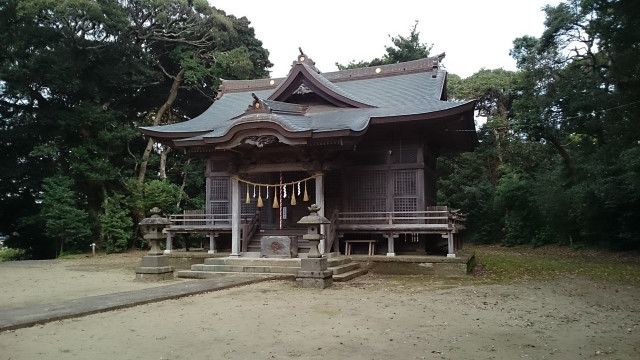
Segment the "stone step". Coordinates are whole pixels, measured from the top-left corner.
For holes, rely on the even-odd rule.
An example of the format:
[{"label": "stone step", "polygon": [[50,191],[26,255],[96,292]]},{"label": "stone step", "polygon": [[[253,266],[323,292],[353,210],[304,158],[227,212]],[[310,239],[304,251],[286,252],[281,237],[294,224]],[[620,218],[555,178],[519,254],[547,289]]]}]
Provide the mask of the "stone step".
[{"label": "stone step", "polygon": [[334,274],[333,277],[333,281],[336,282],[345,282],[353,279],[360,276],[364,275],[368,273],[368,270],[363,268],[357,268],[359,269],[352,270],[344,273],[338,274]]},{"label": "stone step", "polygon": [[299,269],[299,267],[281,266],[272,266],[274,265],[267,266],[245,265],[213,265],[197,264],[191,266],[191,271],[211,272],[244,273],[256,273],[267,274],[272,273],[283,274],[295,274]]},{"label": "stone step", "polygon": [[328,267],[334,267],[342,265],[351,263],[352,259],[348,257],[344,256],[339,256],[335,257],[329,257],[328,260]]},{"label": "stone step", "polygon": [[208,258],[204,260],[204,265],[226,265],[249,266],[268,266],[291,267],[300,268],[300,259],[294,258],[284,258],[282,259],[272,258]]},{"label": "stone step", "polygon": [[349,262],[351,263],[342,264],[335,266],[329,266],[328,269],[333,271],[333,274],[336,275],[344,273],[361,268],[360,264],[353,262]]},{"label": "stone step", "polygon": [[[177,278],[194,279],[205,279],[226,276],[233,276],[239,274],[234,272],[226,272],[204,271],[183,270],[177,272]],[[258,278],[264,278],[264,277],[277,279],[290,280],[295,280],[295,274],[291,274],[283,273],[285,274],[273,273],[243,273],[243,275],[252,275]]]}]

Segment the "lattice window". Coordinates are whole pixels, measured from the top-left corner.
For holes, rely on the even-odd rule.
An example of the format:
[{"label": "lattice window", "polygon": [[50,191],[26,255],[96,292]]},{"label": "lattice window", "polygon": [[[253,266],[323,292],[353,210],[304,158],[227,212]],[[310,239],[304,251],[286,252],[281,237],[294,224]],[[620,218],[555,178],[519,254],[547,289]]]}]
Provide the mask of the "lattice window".
[{"label": "lattice window", "polygon": [[417,195],[417,170],[403,170],[394,172],[394,188],[393,211],[398,212],[408,212],[417,211],[417,206],[418,202]]},{"label": "lattice window", "polygon": [[393,148],[393,162],[397,164],[413,164],[417,163],[417,147],[414,146],[410,147],[402,147],[398,146]]},{"label": "lattice window", "polygon": [[360,212],[386,211],[387,191],[387,173],[384,171],[363,171],[348,174],[348,189],[346,195],[348,199],[347,205],[348,207],[347,211]]},{"label": "lattice window", "polygon": [[225,177],[216,177],[211,179],[211,200],[229,200],[229,178]]},{"label": "lattice window", "polygon": [[386,199],[382,198],[377,199],[350,199],[349,204],[349,211],[356,212],[386,212]]},{"label": "lattice window", "polygon": [[230,212],[229,207],[229,203],[227,202],[211,201],[210,206],[211,215],[212,214],[229,214]]},{"label": "lattice window", "polygon": [[399,212],[407,212],[416,211],[417,205],[417,199],[415,198],[397,198],[395,199],[394,200],[394,211]]},{"label": "lattice window", "polygon": [[407,171],[396,171],[394,174],[394,195],[399,196],[417,195],[417,175],[415,170],[409,170]]},{"label": "lattice window", "polygon": [[210,214],[229,214],[231,210],[229,206],[230,200],[229,202],[230,195],[229,193],[230,181],[228,177],[211,177],[210,180],[211,187],[210,188]]},{"label": "lattice window", "polygon": [[363,172],[352,173],[349,179],[349,197],[355,198],[386,197],[386,172],[382,171],[361,171]]},{"label": "lattice window", "polygon": [[417,163],[417,148],[411,147],[413,148],[403,148],[400,153],[401,153],[401,163],[409,164],[410,163]]}]

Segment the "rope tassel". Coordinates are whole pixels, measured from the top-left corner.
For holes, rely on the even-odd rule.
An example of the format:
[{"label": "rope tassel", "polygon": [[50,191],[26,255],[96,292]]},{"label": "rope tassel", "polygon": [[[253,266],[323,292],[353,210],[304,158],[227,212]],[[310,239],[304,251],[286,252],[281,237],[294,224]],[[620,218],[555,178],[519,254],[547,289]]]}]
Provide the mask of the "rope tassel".
[{"label": "rope tassel", "polygon": [[246,204],[250,204],[251,200],[250,202],[249,184],[247,184],[246,187],[246,198],[245,202]]},{"label": "rope tassel", "polygon": [[277,195],[277,187],[275,187],[274,190],[274,198],[273,207],[274,209],[279,208],[279,205]]},{"label": "rope tassel", "polygon": [[292,184],[292,188],[291,201],[291,205],[294,206],[297,204],[295,190],[295,185]]},{"label": "rope tassel", "polygon": [[305,184],[303,200],[305,202],[309,201],[309,198],[307,190],[307,182],[305,179]]},{"label": "rope tassel", "polygon": [[259,187],[258,190],[258,195],[257,206],[258,208],[262,208],[264,206],[263,201],[261,195],[261,187]]}]

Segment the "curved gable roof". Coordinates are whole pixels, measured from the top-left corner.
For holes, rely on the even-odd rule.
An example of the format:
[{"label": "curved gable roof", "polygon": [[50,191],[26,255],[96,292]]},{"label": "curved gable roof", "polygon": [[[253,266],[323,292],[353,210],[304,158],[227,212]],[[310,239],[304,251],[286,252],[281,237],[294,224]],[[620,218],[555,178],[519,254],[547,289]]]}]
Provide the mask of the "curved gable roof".
[{"label": "curved gable roof", "polygon": [[[164,126],[140,128],[142,132],[175,147],[184,147],[207,144],[217,148],[227,146],[231,138],[235,140],[250,128],[270,130],[299,143],[302,138],[341,136],[362,136],[371,124],[385,122],[423,121],[460,115],[467,119],[466,131],[474,131],[473,120],[473,102],[444,102],[445,94],[446,71],[438,69],[439,56],[403,63],[325,73],[320,73],[303,53],[293,65],[286,78],[233,81],[224,81],[218,98],[203,114],[189,121]],[[332,105],[294,104],[288,101],[303,85]],[[262,106],[253,108],[257,101]]]},{"label": "curved gable roof", "polygon": [[285,81],[280,84],[268,98],[270,100],[285,102],[298,90],[301,85],[305,85],[315,93],[330,103],[338,107],[369,108],[374,106],[368,104],[358,99],[316,72],[308,65],[303,62],[295,62]]}]

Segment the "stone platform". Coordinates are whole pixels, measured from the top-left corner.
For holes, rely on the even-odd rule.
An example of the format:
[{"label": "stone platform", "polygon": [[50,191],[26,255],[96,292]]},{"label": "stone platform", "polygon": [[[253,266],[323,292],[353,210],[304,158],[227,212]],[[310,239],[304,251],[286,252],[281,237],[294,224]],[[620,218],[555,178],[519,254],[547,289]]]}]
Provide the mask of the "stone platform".
[{"label": "stone platform", "polygon": [[350,255],[350,258],[355,262],[359,263],[371,272],[376,274],[395,275],[429,275],[451,277],[455,277],[464,276],[470,274],[476,263],[475,252],[471,251],[462,251],[456,254],[456,258],[449,258],[445,256],[413,255],[399,255],[390,257],[384,256]]},{"label": "stone platform", "polygon": [[[338,275],[350,272],[355,269],[353,264],[359,265],[370,272],[378,274],[401,275],[423,275],[446,276],[454,277],[467,275],[473,268],[476,260],[474,251],[463,251],[458,253],[456,258],[448,258],[444,256],[414,255],[399,255],[392,257],[383,256],[353,255],[347,256],[334,254],[328,260],[330,269],[351,263],[348,269],[341,268],[337,271],[334,270],[334,281],[346,281],[351,279],[351,274],[346,275],[346,280],[338,279]],[[289,265],[296,264],[286,272],[293,280],[296,271],[300,268],[300,258],[286,259],[273,259],[259,258],[254,255],[231,259],[229,257],[230,253],[207,254],[206,252],[174,252],[169,255],[169,264],[179,270],[189,270],[194,265],[202,265],[206,263],[213,265],[225,265],[276,266],[280,260]]]}]

